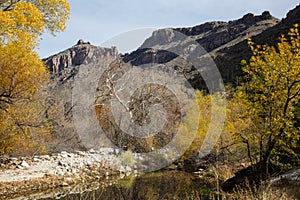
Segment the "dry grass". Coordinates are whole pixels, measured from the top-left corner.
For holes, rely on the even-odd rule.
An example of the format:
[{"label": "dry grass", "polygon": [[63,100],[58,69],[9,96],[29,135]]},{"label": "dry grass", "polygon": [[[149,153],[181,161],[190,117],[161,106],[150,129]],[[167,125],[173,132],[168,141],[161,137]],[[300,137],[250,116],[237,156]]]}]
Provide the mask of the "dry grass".
[{"label": "dry grass", "polygon": [[237,188],[233,194],[224,194],[223,200],[241,200],[239,199],[248,200],[296,200],[300,199],[297,196],[298,187],[292,188],[287,186],[285,187],[271,187],[270,185],[258,187],[260,188],[258,190],[257,187],[251,187],[248,183],[245,188]]}]

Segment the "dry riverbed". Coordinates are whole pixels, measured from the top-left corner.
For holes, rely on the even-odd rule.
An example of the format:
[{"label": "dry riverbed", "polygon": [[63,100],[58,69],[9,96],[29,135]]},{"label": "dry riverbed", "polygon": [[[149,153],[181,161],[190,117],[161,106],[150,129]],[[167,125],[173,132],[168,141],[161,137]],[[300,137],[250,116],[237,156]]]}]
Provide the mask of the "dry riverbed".
[{"label": "dry riverbed", "polygon": [[25,195],[29,196],[34,193],[61,188],[73,187],[76,185],[90,183],[97,180],[107,180],[102,183],[113,184],[116,179],[120,177],[121,178],[134,172],[134,170],[127,166],[123,166],[112,148],[102,148],[96,151],[92,150],[87,152],[79,151],[75,153],[62,152],[58,154],[37,156],[33,157],[11,158],[2,158],[0,172],[0,193],[1,199],[10,199]]}]

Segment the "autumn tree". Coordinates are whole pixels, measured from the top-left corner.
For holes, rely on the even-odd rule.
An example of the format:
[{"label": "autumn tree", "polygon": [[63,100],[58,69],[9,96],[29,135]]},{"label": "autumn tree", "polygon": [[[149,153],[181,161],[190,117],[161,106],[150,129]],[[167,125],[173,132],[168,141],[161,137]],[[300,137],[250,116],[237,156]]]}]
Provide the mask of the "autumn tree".
[{"label": "autumn tree", "polygon": [[43,138],[49,131],[49,125],[45,120],[45,108],[42,101],[40,92],[47,82],[48,78],[48,73],[45,66],[34,49],[38,46],[39,36],[46,30],[53,34],[64,30],[67,21],[69,17],[69,5],[66,0],[47,0],[43,1],[37,0],[1,0],[0,5],[0,99],[0,154],[12,152],[17,149],[21,149],[25,152],[34,146],[38,146],[38,138]]},{"label": "autumn tree", "polygon": [[290,30],[288,39],[284,36],[280,37],[280,40],[276,47],[266,45],[262,46],[259,45],[255,46],[253,42],[249,39],[249,45],[252,51],[253,55],[248,63],[242,60],[243,70],[246,73],[245,82],[238,90],[236,97],[242,100],[246,103],[248,108],[244,115],[251,118],[250,124],[251,129],[240,134],[240,138],[251,148],[251,157],[261,164],[262,170],[268,173],[268,167],[271,160],[278,161],[278,154],[284,154],[299,160],[299,156],[294,151],[299,140],[299,129],[295,127],[294,118],[295,105],[299,102],[300,94],[300,38],[297,24]]},{"label": "autumn tree", "polygon": [[[196,92],[196,101],[199,110],[190,110],[187,114],[184,123],[187,132],[195,131],[195,139],[190,147],[183,156],[182,158],[186,159],[193,155],[201,153],[201,148],[206,137],[206,144],[212,147],[211,149],[210,156],[225,162],[233,164],[238,160],[240,162],[246,162],[248,153],[248,149],[244,147],[243,143],[237,135],[242,132],[249,131],[250,119],[246,117],[241,117],[247,109],[245,104],[239,99],[233,98],[234,88],[227,87],[225,96],[218,93],[205,95],[199,91]],[[211,121],[213,117],[216,120],[226,119],[224,120],[221,134],[216,130],[217,122]],[[199,120],[199,125],[197,130],[191,130],[189,124],[194,122],[195,118]],[[209,127],[211,135],[208,135]],[[223,158],[220,158],[219,155],[223,155]],[[191,100],[190,104],[195,101]]]}]

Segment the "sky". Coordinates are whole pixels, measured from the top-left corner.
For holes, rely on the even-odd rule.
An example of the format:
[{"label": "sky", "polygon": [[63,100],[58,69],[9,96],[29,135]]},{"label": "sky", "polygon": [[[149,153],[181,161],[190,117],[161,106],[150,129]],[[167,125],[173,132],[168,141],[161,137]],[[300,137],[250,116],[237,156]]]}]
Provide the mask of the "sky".
[{"label": "sky", "polygon": [[[64,50],[76,44],[79,39],[87,41],[96,46],[105,46],[109,47],[113,45],[118,47],[121,52],[128,51],[138,47],[144,39],[150,36],[153,30],[161,28],[172,27],[190,27],[210,21],[226,21],[238,19],[249,12],[258,15],[267,10],[274,16],[280,19],[284,18],[289,10],[293,9],[299,4],[299,0],[203,0],[89,0],[85,1],[81,0],[69,0],[71,8],[71,14],[70,19],[67,24],[67,29],[63,32],[59,33],[54,37],[48,33],[42,34],[40,45],[37,51],[42,59]],[[124,40],[126,44],[131,43],[130,47],[123,47]]]}]

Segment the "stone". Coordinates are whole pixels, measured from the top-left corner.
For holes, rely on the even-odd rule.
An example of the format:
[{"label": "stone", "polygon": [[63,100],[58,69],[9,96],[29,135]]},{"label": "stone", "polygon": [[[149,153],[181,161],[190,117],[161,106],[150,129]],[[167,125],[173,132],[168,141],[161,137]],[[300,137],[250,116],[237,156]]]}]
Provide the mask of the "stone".
[{"label": "stone", "polygon": [[80,39],[77,43],[77,45],[80,45],[85,44],[84,40],[82,39]]},{"label": "stone", "polygon": [[64,179],[65,181],[65,182],[69,183],[69,184],[74,182],[72,178],[70,177],[68,177]]},{"label": "stone", "polygon": [[33,158],[33,162],[40,162],[41,160],[39,158],[35,157]]},{"label": "stone", "polygon": [[66,154],[61,154],[61,157],[64,158],[68,158],[68,155]]},{"label": "stone", "polygon": [[121,173],[125,173],[126,171],[127,170],[123,167],[125,166],[120,166],[119,172]]},{"label": "stone", "polygon": [[17,168],[22,170],[23,169],[25,168],[20,165],[18,165]]},{"label": "stone", "polygon": [[96,153],[97,152],[93,149],[90,149],[88,152],[92,154]]},{"label": "stone", "polygon": [[68,165],[62,161],[58,161],[58,165],[61,166],[66,167]]},{"label": "stone", "polygon": [[125,169],[126,172],[132,172],[132,168],[128,166],[126,166]]},{"label": "stone", "polygon": [[61,187],[65,187],[69,186],[69,184],[65,182],[64,181],[61,185]]},{"label": "stone", "polygon": [[30,166],[26,161],[22,161],[20,165],[21,166],[25,168],[29,168]]},{"label": "stone", "polygon": [[51,159],[52,158],[48,155],[44,155],[40,156],[40,159],[45,160],[46,160],[50,161]]},{"label": "stone", "polygon": [[57,171],[56,173],[59,177],[63,177],[65,173],[62,171]]},{"label": "stone", "polygon": [[76,151],[77,154],[81,156],[85,156],[87,154],[85,152],[81,151]]}]

